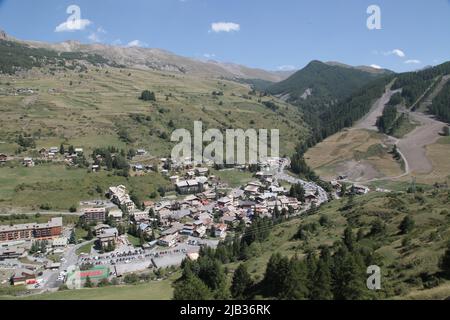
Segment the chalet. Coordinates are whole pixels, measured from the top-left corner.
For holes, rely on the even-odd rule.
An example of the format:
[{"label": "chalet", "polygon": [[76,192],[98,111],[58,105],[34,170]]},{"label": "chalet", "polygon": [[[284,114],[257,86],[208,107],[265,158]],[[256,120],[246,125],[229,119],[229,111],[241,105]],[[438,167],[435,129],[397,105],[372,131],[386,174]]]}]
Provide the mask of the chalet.
[{"label": "chalet", "polygon": [[32,158],[26,157],[28,158],[24,158],[23,163],[24,166],[27,167],[34,167],[35,164]]},{"label": "chalet", "polygon": [[285,189],[283,187],[273,186],[273,185],[269,187],[269,191],[272,193],[282,194],[285,193]]},{"label": "chalet", "polygon": [[110,226],[105,224],[101,224],[94,227],[94,232],[96,236],[97,236],[101,235],[104,231],[110,228]]},{"label": "chalet", "polygon": [[214,235],[218,238],[225,239],[227,234],[227,225],[225,224],[217,224],[219,225],[215,225]]},{"label": "chalet", "polygon": [[199,198],[197,196],[193,195],[189,195],[184,198],[183,203],[190,205],[193,205],[199,202]]},{"label": "chalet", "polygon": [[223,223],[229,226],[234,226],[237,221],[236,215],[232,214],[234,215],[224,215],[221,219],[222,223]]},{"label": "chalet", "polygon": [[132,216],[134,221],[138,223],[139,222],[148,222],[150,220],[149,215],[147,212],[141,211],[137,211],[132,214]]},{"label": "chalet", "polygon": [[307,193],[305,196],[305,202],[308,203],[317,202],[318,198],[317,197],[314,193]]},{"label": "chalet", "polygon": [[186,177],[189,179],[193,179],[195,176],[195,171],[191,171],[193,170],[189,171],[186,173]]},{"label": "chalet", "polygon": [[178,233],[174,233],[176,234],[171,234],[163,237],[158,240],[158,244],[161,246],[168,247],[173,247],[177,244],[178,238]]},{"label": "chalet", "polygon": [[179,181],[179,176],[177,175],[173,176],[172,176],[168,179],[170,180],[172,184],[177,184]]},{"label": "chalet", "polygon": [[152,201],[151,201],[147,200],[149,201],[144,201],[143,204],[145,210],[147,210],[154,207],[155,205],[156,204]]},{"label": "chalet", "polygon": [[198,176],[207,176],[209,172],[209,169],[207,168],[196,168],[195,170],[195,174]]},{"label": "chalet", "polygon": [[240,208],[247,209],[253,209],[256,204],[254,201],[246,201],[240,200],[242,201],[239,201],[238,205]]},{"label": "chalet", "polygon": [[182,231],[181,229],[180,234],[185,235],[193,236],[192,235],[194,234],[195,228],[193,224],[188,223],[184,225]]},{"label": "chalet", "polygon": [[147,154],[147,151],[143,149],[138,149],[136,153],[138,156],[143,156]]},{"label": "chalet", "polygon": [[191,210],[189,209],[182,209],[174,211],[170,214],[170,219],[177,221],[178,221],[184,218],[185,217],[189,216],[191,214]]},{"label": "chalet", "polygon": [[144,166],[140,164],[137,164],[133,166],[133,170],[136,172],[140,172],[144,171]]},{"label": "chalet", "polygon": [[140,223],[142,224],[139,224],[138,229],[143,233],[151,233],[152,231],[152,229],[149,224],[144,223]]},{"label": "chalet", "polygon": [[109,196],[111,201],[120,207],[124,212],[129,213],[133,212],[135,209],[135,205],[126,191],[126,187],[122,185],[120,185],[116,187],[110,187],[108,193]]},{"label": "chalet", "polygon": [[111,244],[115,245],[118,239],[119,234],[117,228],[110,228],[108,229],[104,229],[97,237],[98,244],[99,244],[101,248],[105,248],[110,244]]},{"label": "chalet", "polygon": [[368,187],[360,185],[353,185],[352,188],[352,192],[359,195],[362,195],[366,194],[370,192],[370,189]]},{"label": "chalet", "polygon": [[6,154],[0,154],[0,163],[2,163],[6,162],[8,158]]},{"label": "chalet", "polygon": [[52,242],[52,247],[55,248],[63,248],[67,247],[68,243],[68,238],[66,237],[61,237],[54,239]]},{"label": "chalet", "polygon": [[233,200],[229,197],[224,197],[217,200],[217,202],[218,206],[223,208],[224,207],[232,204]]},{"label": "chalet", "polygon": [[163,232],[160,234],[164,236],[178,234],[182,229],[183,231],[184,226],[183,224],[176,222],[172,224],[172,226],[168,229],[163,231]]},{"label": "chalet", "polygon": [[11,247],[5,248],[1,248],[0,246],[0,261],[2,261],[6,259],[17,259],[26,255],[26,251],[25,248]]},{"label": "chalet", "polygon": [[202,225],[196,227],[194,232],[194,236],[200,238],[204,237],[206,234],[207,229],[206,226]]},{"label": "chalet", "polygon": [[100,171],[100,166],[98,165],[92,165],[92,172],[96,172]]},{"label": "chalet", "polygon": [[246,194],[255,196],[256,195],[260,192],[260,188],[262,188],[262,184],[258,182],[250,182],[252,183],[248,183],[246,187],[245,186],[244,191]]},{"label": "chalet", "polygon": [[75,148],[74,150],[75,154],[80,155],[82,155],[84,151],[83,148]]},{"label": "chalet", "polygon": [[230,193],[230,197],[234,199],[238,199],[242,197],[243,197],[244,193],[244,190],[239,189],[235,189]]},{"label": "chalet", "polygon": [[57,147],[51,147],[48,152],[50,153],[57,154],[59,152],[59,148]]},{"label": "chalet", "polygon": [[197,179],[191,179],[193,180],[188,180],[180,181],[176,183],[176,188],[178,193],[182,194],[199,193],[203,191],[203,184],[196,180]]},{"label": "chalet", "polygon": [[11,277],[11,284],[15,286],[33,284],[37,283],[36,282],[36,276],[34,272],[34,271],[27,269],[17,269]]},{"label": "chalet", "polygon": [[117,222],[121,221],[123,217],[123,212],[119,209],[110,209],[108,214],[108,218],[110,218]]}]

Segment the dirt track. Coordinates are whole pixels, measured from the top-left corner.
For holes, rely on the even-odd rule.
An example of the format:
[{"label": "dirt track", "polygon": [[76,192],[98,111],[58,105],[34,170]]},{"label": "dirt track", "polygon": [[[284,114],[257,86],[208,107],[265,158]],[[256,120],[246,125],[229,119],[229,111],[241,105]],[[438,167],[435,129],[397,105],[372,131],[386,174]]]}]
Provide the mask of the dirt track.
[{"label": "dirt track", "polygon": [[[423,174],[430,173],[433,169],[432,164],[426,155],[426,146],[436,143],[439,138],[443,128],[447,124],[434,119],[430,116],[417,112],[409,112],[410,117],[415,121],[421,124],[404,137],[399,139],[389,136],[387,140],[393,144],[397,144],[399,151],[403,158],[405,163],[405,172],[404,176],[411,173],[416,174]],[[375,102],[374,106],[367,116],[356,124],[352,129],[363,129],[377,131],[376,122],[381,115],[385,106],[392,95],[399,91],[392,91],[387,89],[385,94],[381,98]]]},{"label": "dirt track", "polygon": [[401,139],[399,139],[397,144],[399,148],[408,162],[410,172],[415,174],[422,173],[420,174],[429,173],[433,170],[432,162],[428,158],[426,154],[426,146],[436,143],[439,138],[443,128],[447,124],[436,120],[429,116],[416,112],[409,113],[413,119],[422,124],[417,127],[411,132]]}]

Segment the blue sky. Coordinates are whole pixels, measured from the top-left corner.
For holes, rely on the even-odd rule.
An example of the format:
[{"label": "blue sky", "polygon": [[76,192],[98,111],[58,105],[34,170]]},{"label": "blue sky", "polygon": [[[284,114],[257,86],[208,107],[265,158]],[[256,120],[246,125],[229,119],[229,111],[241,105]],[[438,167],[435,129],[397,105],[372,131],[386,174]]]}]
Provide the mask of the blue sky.
[{"label": "blue sky", "polygon": [[[22,39],[56,42],[72,39],[85,43],[100,42],[109,44],[134,45],[165,49],[181,55],[202,59],[208,58],[220,61],[232,62],[272,70],[304,67],[310,60],[338,61],[354,65],[375,65],[398,71],[414,70],[450,60],[450,0],[419,1],[397,0],[185,0],[129,0],[125,1],[105,0],[0,0],[0,27],[12,36]],[[63,23],[70,17],[66,12],[68,5],[78,5],[81,10],[81,27],[76,30],[64,28]],[[377,4],[381,10],[381,30],[369,30],[366,25],[368,5]]]}]

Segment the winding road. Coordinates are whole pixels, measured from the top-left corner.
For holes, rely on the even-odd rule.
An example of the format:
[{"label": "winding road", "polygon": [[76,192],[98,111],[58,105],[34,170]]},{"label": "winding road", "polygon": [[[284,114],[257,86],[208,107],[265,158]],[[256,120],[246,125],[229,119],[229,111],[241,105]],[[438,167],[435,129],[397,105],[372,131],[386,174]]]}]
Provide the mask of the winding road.
[{"label": "winding road", "polygon": [[[401,175],[392,177],[387,177],[377,178],[365,181],[361,181],[358,183],[367,183],[386,180],[395,180],[413,174],[427,174],[433,171],[433,165],[426,153],[426,147],[437,142],[441,135],[442,130],[447,124],[433,118],[432,116],[417,112],[406,110],[402,110],[402,112],[409,115],[412,120],[419,124],[416,128],[400,139],[387,135],[386,144],[397,145],[399,153],[403,160],[405,168],[405,172]],[[375,102],[374,106],[367,116],[358,122],[351,130],[366,129],[364,130],[378,131],[376,124],[377,119],[382,113],[385,106],[389,101],[391,96],[400,90],[391,91],[389,85],[383,96]]]}]

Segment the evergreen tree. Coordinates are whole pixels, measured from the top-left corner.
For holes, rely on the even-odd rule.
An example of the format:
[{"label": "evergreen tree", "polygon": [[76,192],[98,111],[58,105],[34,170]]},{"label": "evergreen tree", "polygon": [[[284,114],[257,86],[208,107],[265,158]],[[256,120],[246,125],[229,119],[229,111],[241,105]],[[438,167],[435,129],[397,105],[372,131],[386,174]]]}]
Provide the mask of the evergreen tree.
[{"label": "evergreen tree", "polygon": [[399,226],[399,228],[402,234],[406,234],[410,232],[411,232],[415,225],[415,222],[409,215],[404,218]]},{"label": "evergreen tree", "polygon": [[445,276],[450,279],[450,242],[445,252],[440,261],[439,266]]},{"label": "evergreen tree", "polygon": [[88,227],[88,231],[87,233],[86,240],[92,240],[94,237],[94,235],[91,227]]},{"label": "evergreen tree", "polygon": [[175,284],[174,294],[173,299],[176,300],[195,300],[199,301],[212,299],[212,294],[210,290],[197,276],[193,275],[189,275],[184,279]]},{"label": "evergreen tree", "polygon": [[77,244],[77,239],[76,234],[74,230],[72,230],[71,233],[69,240],[69,243],[72,244]]},{"label": "evergreen tree", "polygon": [[354,250],[354,241],[355,243],[353,232],[351,227],[347,227],[344,231],[343,241],[347,248],[350,252]]},{"label": "evergreen tree", "polygon": [[310,299],[315,300],[333,300],[332,283],[332,279],[330,270],[330,266],[324,259],[320,259],[317,265],[317,268],[314,277],[314,284],[311,291],[310,295]]},{"label": "evergreen tree", "polygon": [[230,290],[233,298],[239,300],[245,300],[250,298],[249,293],[253,284],[253,282],[245,264],[240,264],[234,273],[231,288]]},{"label": "evergreen tree", "polygon": [[308,298],[309,292],[309,286],[307,272],[305,263],[294,256],[290,261],[288,267],[287,272],[284,276],[284,283],[283,285],[284,289],[279,294],[279,299],[294,300],[300,300]]}]

